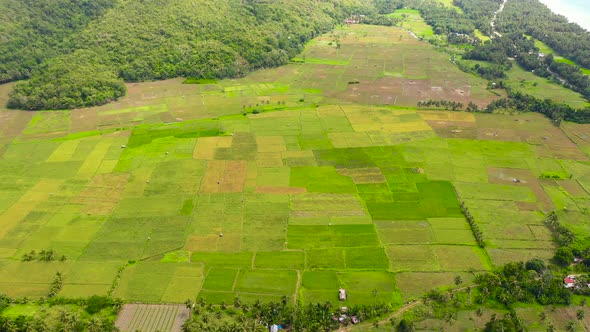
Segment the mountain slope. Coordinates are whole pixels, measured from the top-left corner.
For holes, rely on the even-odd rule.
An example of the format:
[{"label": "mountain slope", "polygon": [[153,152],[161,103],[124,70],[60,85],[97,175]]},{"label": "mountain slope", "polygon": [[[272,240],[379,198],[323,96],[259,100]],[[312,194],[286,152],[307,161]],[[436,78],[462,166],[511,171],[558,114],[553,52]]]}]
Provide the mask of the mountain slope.
[{"label": "mountain slope", "polygon": [[[332,28],[334,24],[352,12],[359,14],[372,14],[373,10],[366,0],[280,0],[276,1],[202,0],[129,0],[120,2],[103,16],[92,22],[72,41],[74,52],[71,56],[93,53],[94,61],[71,64],[58,58],[36,69],[28,82],[17,85],[9,103],[11,107],[29,109],[56,109],[95,105],[110,101],[118,94],[111,90],[116,86],[106,82],[89,81],[91,77],[107,71],[109,79],[116,77],[126,81],[141,81],[162,79],[179,76],[192,77],[233,77],[242,76],[254,69],[282,65],[301,50],[305,42],[315,36]],[[66,91],[55,87],[53,74],[68,73],[60,81],[78,91]],[[67,84],[75,75],[76,68],[70,68],[83,63],[85,67],[83,71],[86,76],[76,79],[76,84]],[[102,86],[99,99],[87,86]]]},{"label": "mountain slope", "polygon": [[117,0],[81,0],[77,1],[67,0],[0,0],[0,83],[26,78],[30,76],[32,70],[41,63],[49,59],[72,50],[71,40],[74,35],[86,27],[88,23],[100,16],[116,4]]}]

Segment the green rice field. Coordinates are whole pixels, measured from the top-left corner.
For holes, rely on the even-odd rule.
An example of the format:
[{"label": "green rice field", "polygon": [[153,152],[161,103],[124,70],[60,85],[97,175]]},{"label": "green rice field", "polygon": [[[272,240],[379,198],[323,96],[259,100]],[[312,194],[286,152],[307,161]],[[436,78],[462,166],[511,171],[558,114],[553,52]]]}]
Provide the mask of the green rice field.
[{"label": "green rice field", "polygon": [[[441,99],[484,104],[498,97],[485,89],[487,82],[449,65],[448,56],[398,28],[354,25],[314,39],[297,61],[279,68],[257,71],[246,77],[202,84],[182,84],[182,79],[128,85],[129,95],[118,102],[96,108],[57,112],[0,111],[0,292],[14,297],[45,298],[56,273],[63,273],[63,285],[58,295],[71,298],[105,294],[141,303],[182,303],[187,299],[206,299],[208,303],[231,303],[236,296],[245,302],[280,300],[338,303],[338,288],[345,288],[349,295],[343,305],[370,304],[379,301],[399,305],[434,288],[448,286],[458,274],[467,282],[477,273],[511,261],[553,257],[554,245],[542,212],[556,209],[582,234],[588,234],[587,217],[590,201],[590,126],[565,123],[559,128],[538,114],[505,115],[415,110],[417,100]],[[486,248],[479,248],[460,207],[463,200],[483,232]],[[47,262],[22,260],[24,254],[50,249],[66,259]],[[342,47],[330,45],[336,33]]]}]

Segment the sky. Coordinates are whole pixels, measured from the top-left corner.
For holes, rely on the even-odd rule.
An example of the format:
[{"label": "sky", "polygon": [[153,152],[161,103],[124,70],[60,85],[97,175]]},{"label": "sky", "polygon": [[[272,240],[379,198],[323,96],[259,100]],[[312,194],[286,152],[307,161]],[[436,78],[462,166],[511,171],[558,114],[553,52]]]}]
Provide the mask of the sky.
[{"label": "sky", "polygon": [[547,5],[550,9],[556,13],[566,16],[569,20],[574,22],[585,28],[586,30],[590,31],[590,0],[541,0],[539,1]]}]

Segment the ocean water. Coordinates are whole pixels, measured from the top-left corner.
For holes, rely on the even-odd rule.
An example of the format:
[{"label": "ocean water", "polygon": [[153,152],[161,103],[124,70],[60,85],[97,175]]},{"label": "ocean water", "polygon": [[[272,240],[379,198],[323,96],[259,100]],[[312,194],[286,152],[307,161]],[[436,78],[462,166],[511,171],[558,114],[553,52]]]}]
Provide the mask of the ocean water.
[{"label": "ocean water", "polygon": [[[578,24],[590,32],[590,0],[538,0],[548,6],[553,12],[560,14],[568,18],[569,20]],[[510,1],[519,1],[517,0],[507,0]]]}]

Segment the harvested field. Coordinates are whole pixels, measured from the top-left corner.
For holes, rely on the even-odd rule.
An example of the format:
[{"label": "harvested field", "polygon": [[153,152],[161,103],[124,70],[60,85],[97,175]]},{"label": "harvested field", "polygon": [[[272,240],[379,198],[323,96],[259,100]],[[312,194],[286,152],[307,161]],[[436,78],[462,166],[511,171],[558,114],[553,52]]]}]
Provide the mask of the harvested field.
[{"label": "harvested field", "polygon": [[135,304],[125,304],[118,316],[115,326],[124,332],[132,332],[139,331],[154,332],[158,331],[165,332],[178,332],[182,331],[182,325],[190,316],[190,310],[184,306],[178,305],[157,305]]}]

